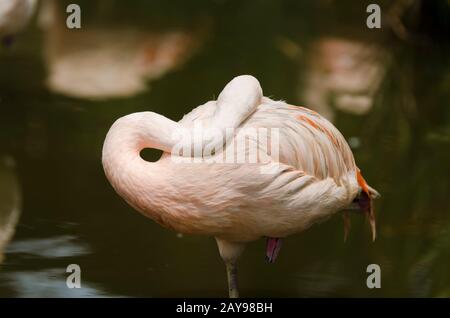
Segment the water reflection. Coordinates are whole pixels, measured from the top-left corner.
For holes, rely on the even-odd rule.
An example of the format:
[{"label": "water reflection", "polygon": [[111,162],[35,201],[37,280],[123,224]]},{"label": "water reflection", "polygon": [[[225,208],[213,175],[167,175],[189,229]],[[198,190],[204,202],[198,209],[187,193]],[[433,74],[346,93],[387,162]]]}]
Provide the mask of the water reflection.
[{"label": "water reflection", "polygon": [[[117,297],[118,295],[108,292],[99,284],[93,283],[84,277],[83,267],[82,266],[81,288],[68,288],[66,284],[66,280],[69,274],[66,271],[66,267],[72,263],[78,264],[85,257],[93,253],[87,244],[75,236],[71,235],[62,235],[45,238],[18,238],[11,242],[5,249],[5,255],[7,255],[7,261],[4,265],[0,274],[0,297],[13,295],[16,297]],[[66,226],[63,224],[57,227],[65,228]]]},{"label": "water reflection", "polygon": [[449,223],[437,229],[439,234],[437,239],[426,252],[421,255],[418,260],[415,261],[408,273],[408,286],[411,292],[414,297],[426,297],[431,294],[432,294],[438,297],[450,297],[450,288],[445,280],[441,279],[437,277],[448,277],[448,265],[450,261],[450,223]]},{"label": "water reflection", "polygon": [[60,297],[69,298],[92,297],[115,297],[113,295],[106,293],[93,284],[88,283],[82,284],[82,288],[78,289],[78,288],[69,289],[66,284],[66,273],[59,268],[52,268],[44,270],[38,270],[30,269],[30,271],[23,271],[0,273],[0,281],[3,281],[3,288],[7,289],[11,289],[16,297]]},{"label": "water reflection", "polygon": [[[319,262],[314,262],[309,267],[302,270],[296,277],[300,283],[298,287],[300,293],[308,297],[325,297],[328,295],[335,293],[351,284],[351,279],[347,276],[341,275],[342,269],[337,268],[342,264],[336,262],[325,267]],[[321,274],[317,273],[317,268],[321,269]]]},{"label": "water reflection", "polygon": [[187,30],[144,30],[131,26],[103,26],[98,24],[90,27],[84,27],[79,30],[70,30],[65,25],[64,9],[58,1],[48,0],[42,6],[39,19],[41,28],[44,32],[45,45],[44,54],[48,75],[46,82],[51,91],[73,97],[92,99],[101,99],[132,96],[147,90],[147,81],[157,79],[180,65],[190,57],[198,46],[200,41],[198,32]]},{"label": "water reflection", "polygon": [[69,257],[75,257],[91,253],[87,245],[76,242],[76,236],[65,235],[57,237],[34,239],[28,239],[18,240],[10,244],[6,251],[7,253],[16,254],[25,254],[29,256],[48,258]]},{"label": "water reflection", "polygon": [[[11,260],[10,264],[6,264],[4,271],[0,272],[0,296],[34,297],[115,297],[115,295],[106,291],[100,286],[85,279],[82,272],[81,288],[68,288],[66,284],[67,274],[65,269],[71,262],[71,260],[76,262],[78,257],[89,253],[89,248],[84,244],[82,244],[73,237],[67,236],[62,236],[43,239],[28,239],[15,241],[8,247],[6,252]],[[58,267],[52,267],[32,266],[37,263],[62,264]],[[26,262],[32,264],[29,266],[17,265]],[[6,291],[7,295],[3,295],[2,291]]]},{"label": "water reflection", "polygon": [[[42,238],[20,237],[13,239],[21,212],[22,199],[14,159],[10,156],[0,156],[0,284],[0,296],[37,297],[114,297],[115,295],[103,290],[102,287],[83,279],[82,289],[69,289],[66,285],[66,274],[65,269],[67,265],[73,262],[79,262],[81,257],[89,255],[92,251],[88,245],[73,235],[64,235]],[[56,224],[52,223],[56,228],[60,228],[64,231],[69,231],[74,225],[67,222]],[[41,264],[51,263],[50,267]],[[59,262],[60,267],[53,267]],[[22,227],[27,228],[26,222]]]}]

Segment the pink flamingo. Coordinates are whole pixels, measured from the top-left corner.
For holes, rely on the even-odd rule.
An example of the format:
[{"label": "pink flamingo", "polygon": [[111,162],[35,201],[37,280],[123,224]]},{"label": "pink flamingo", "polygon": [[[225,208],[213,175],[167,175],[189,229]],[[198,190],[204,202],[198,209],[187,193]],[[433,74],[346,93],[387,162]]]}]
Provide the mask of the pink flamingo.
[{"label": "pink flamingo", "polygon": [[[370,221],[373,239],[375,239],[375,223],[372,200],[378,196],[378,192],[367,185],[355,163],[353,155],[344,137],[329,121],[307,108],[293,106],[264,97],[259,82],[254,77],[246,75],[234,78],[223,90],[216,101],[211,101],[194,109],[180,121],[176,122],[154,112],[143,112],[131,114],[118,119],[109,130],[104,143],[102,161],[106,176],[118,194],[134,208],[163,226],[181,233],[209,235],[216,238],[220,254],[226,266],[230,297],[238,297],[236,262],[246,243],[263,237],[267,238],[266,258],[270,263],[275,260],[281,245],[281,238],[303,231],[315,223],[329,217],[339,211],[356,210],[366,213]],[[174,146],[185,143],[177,132],[193,128],[199,121],[221,133],[230,128],[279,128],[279,152],[275,159],[261,142],[253,140],[262,154],[256,163],[222,163],[218,160],[194,162],[174,160],[183,157],[196,156],[198,146],[194,145],[194,153],[173,153]],[[237,134],[230,134],[206,133],[202,135],[201,150],[209,146],[224,145],[223,152],[211,152],[208,158],[221,157]],[[157,162],[147,162],[140,157],[140,152],[145,148],[155,148],[165,152]]]}]

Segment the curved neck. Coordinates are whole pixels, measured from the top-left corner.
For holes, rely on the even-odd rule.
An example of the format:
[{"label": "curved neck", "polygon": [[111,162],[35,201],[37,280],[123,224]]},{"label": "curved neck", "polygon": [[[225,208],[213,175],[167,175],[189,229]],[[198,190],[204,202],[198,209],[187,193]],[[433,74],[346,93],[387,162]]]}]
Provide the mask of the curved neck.
[{"label": "curved neck", "polygon": [[218,128],[224,129],[229,128],[237,128],[252,114],[261,102],[263,95],[261,87],[257,79],[252,76],[246,75],[236,77],[228,83],[219,95],[217,99],[217,106],[212,119],[212,126]]},{"label": "curved neck", "polygon": [[[145,148],[155,148],[169,153],[181,145],[183,155],[191,156],[191,151],[184,151],[186,145],[192,146],[192,138],[184,138],[191,133],[177,123],[161,115],[151,112],[142,112],[128,115],[118,119],[111,127],[106,137],[103,148],[102,161],[106,176],[118,194],[124,198],[128,203],[138,210],[148,215],[154,219],[158,220],[157,212],[162,209],[159,199],[170,194],[167,190],[170,186],[165,183],[167,179],[165,175],[171,172],[160,164],[147,162],[140,157],[140,152]],[[201,133],[202,142],[196,145],[202,150],[205,142],[212,141],[215,149],[218,144],[223,145],[223,129],[230,128],[237,128],[256,108],[260,104],[263,94],[259,83],[253,76],[238,76],[228,83],[219,96],[217,102],[217,106],[209,124],[214,128],[219,128],[219,136],[209,136]],[[194,151],[194,155],[204,153],[201,151]]]},{"label": "curved neck", "polygon": [[125,116],[117,120],[110,129],[107,135],[103,146],[102,161],[106,176],[117,193],[127,201],[131,206],[157,220],[158,200],[158,193],[164,192],[165,173],[159,163],[148,162],[140,157],[141,150],[145,148],[155,148],[163,151],[170,152],[173,145],[172,133],[179,125],[163,116],[150,112],[142,112]]}]

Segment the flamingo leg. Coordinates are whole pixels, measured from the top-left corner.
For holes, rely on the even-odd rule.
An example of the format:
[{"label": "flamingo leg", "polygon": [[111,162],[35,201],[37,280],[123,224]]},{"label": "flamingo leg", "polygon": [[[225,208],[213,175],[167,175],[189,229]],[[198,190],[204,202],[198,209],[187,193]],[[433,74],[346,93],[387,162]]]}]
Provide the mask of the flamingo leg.
[{"label": "flamingo leg", "polygon": [[269,263],[274,263],[278,255],[279,251],[281,248],[281,242],[282,242],[280,238],[274,238],[268,237],[266,243],[266,261]]},{"label": "flamingo leg", "polygon": [[227,262],[226,265],[227,272],[228,286],[229,294],[229,298],[238,298],[239,296],[238,286],[237,279],[237,267],[235,262]]},{"label": "flamingo leg", "polygon": [[237,261],[239,257],[243,251],[245,246],[243,243],[227,241],[216,237],[217,245],[218,243],[219,252],[226,266],[228,283],[229,297],[232,298],[238,298],[239,296],[237,280]]}]

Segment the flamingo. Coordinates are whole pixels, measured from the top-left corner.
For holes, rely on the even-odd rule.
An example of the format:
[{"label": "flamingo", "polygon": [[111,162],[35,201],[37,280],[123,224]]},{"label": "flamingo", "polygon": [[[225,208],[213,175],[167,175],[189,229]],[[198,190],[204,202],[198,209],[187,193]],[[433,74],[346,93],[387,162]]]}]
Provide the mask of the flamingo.
[{"label": "flamingo", "polygon": [[36,0],[2,0],[0,3],[0,40],[2,40],[5,45],[9,45],[12,41],[14,35],[22,30],[28,23],[34,11],[36,3]]},{"label": "flamingo", "polygon": [[[108,132],[103,145],[102,159],[105,175],[117,193],[135,209],[165,227],[181,233],[206,235],[215,237],[221,257],[226,265],[229,297],[239,297],[237,278],[237,261],[247,243],[262,238],[267,238],[266,258],[269,263],[275,261],[281,246],[281,238],[304,231],[312,225],[329,217],[339,211],[357,210],[366,214],[370,222],[373,240],[376,234],[372,199],[378,197],[379,193],[368,185],[355,163],[353,155],[344,137],[331,123],[314,111],[264,97],[259,81],[251,75],[242,75],[235,78],[227,84],[216,100],[197,107],[177,122],[153,112],[140,112],[127,115],[116,120]],[[278,156],[273,156],[261,142],[253,140],[261,154],[256,163],[231,163],[214,160],[184,161],[178,159],[194,157],[216,159],[235,144],[229,143],[238,137],[238,133],[226,134],[221,138],[219,133],[230,127],[238,129],[253,128],[279,128]],[[180,144],[190,143],[176,131],[192,131],[198,123],[215,129],[216,133],[205,133],[191,151],[172,151]],[[145,147],[163,150],[161,158],[155,162],[147,162],[140,157],[140,153]],[[219,145],[224,147],[222,151],[208,153],[196,151]],[[277,140],[269,138],[268,142],[272,144]],[[248,151],[240,148],[236,152]]]},{"label": "flamingo", "polygon": [[300,90],[306,102],[311,105],[325,117],[329,120],[333,119],[337,110],[356,115],[365,115],[372,109],[376,95],[381,86],[391,59],[390,53],[376,44],[336,37],[324,37],[314,42],[309,50],[305,86]]},{"label": "flamingo", "polygon": [[95,26],[75,31],[66,28],[65,11],[59,0],[48,0],[43,2],[38,17],[39,25],[44,32],[44,56],[48,75],[46,81],[46,85],[52,92],[72,97],[91,100],[102,100],[129,97],[143,92],[148,89],[148,83],[161,77],[180,66],[192,56],[202,41],[201,36],[198,31],[190,30],[143,30],[130,26],[123,26],[113,30],[100,26]]}]

